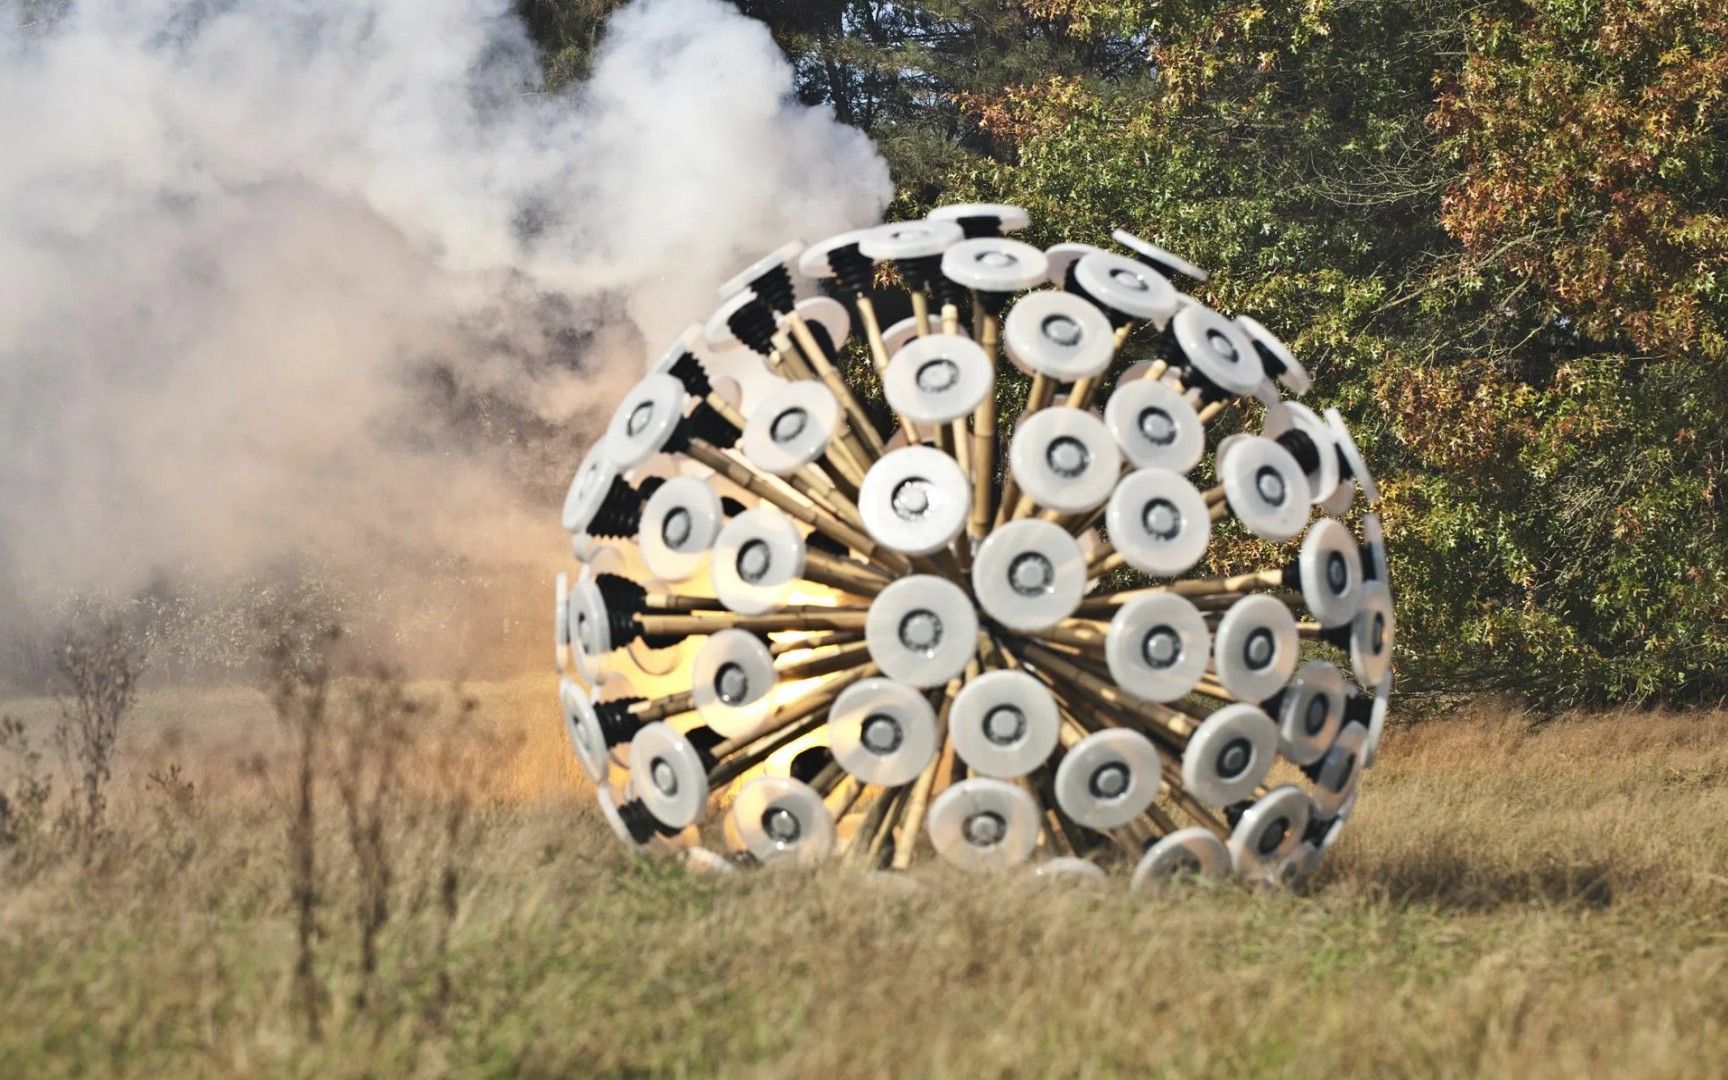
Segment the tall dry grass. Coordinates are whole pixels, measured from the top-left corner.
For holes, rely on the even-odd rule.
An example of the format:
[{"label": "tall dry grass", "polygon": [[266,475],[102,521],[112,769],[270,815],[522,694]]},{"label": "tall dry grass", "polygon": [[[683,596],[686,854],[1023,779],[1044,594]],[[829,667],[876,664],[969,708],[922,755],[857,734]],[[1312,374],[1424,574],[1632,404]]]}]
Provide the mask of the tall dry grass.
[{"label": "tall dry grass", "polygon": [[[469,687],[486,740],[473,744],[461,785],[439,777],[436,742],[416,743],[389,821],[389,907],[366,971],[358,912],[376,887],[355,855],[334,785],[318,822],[320,911],[315,973],[328,996],[319,1040],[294,1017],[295,909],[286,885],[281,811],[265,788],[292,760],[256,694],[146,695],[121,747],[110,831],[96,859],[0,859],[0,1061],[15,1075],[425,1075],[707,1073],[774,1075],[1576,1075],[1725,1076],[1728,1061],[1728,714],[1569,716],[1544,724],[1490,705],[1391,733],[1342,845],[1304,896],[1194,888],[1152,898],[1110,888],[1050,887],[1021,876],[979,881],[934,869],[894,879],[835,870],[706,877],[629,856],[600,824],[564,746],[547,679]],[[176,765],[195,794],[178,802],[144,777]],[[47,704],[8,706],[32,725],[52,718]],[[457,790],[464,810],[452,841],[449,802]]]}]

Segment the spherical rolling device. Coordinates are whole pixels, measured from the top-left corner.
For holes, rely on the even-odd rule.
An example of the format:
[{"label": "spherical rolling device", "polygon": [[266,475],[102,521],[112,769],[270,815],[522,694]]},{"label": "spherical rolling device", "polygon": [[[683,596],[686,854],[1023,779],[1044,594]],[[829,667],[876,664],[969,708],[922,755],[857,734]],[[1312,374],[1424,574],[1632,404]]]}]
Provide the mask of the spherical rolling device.
[{"label": "spherical rolling device", "polygon": [[[1140,893],[1228,885],[1283,888],[1308,876],[1335,842],[1382,744],[1391,690],[1395,625],[1377,483],[1340,412],[1296,399],[1325,387],[1277,332],[1276,312],[1223,313],[1185,291],[1206,286],[1207,272],[1142,236],[1118,229],[1107,244],[1030,245],[1031,217],[1017,206],[969,204],[808,244],[785,243],[723,285],[717,309],[653,360],[576,466],[560,514],[579,564],[556,575],[554,615],[559,712],[578,765],[608,826],[628,846],[708,873],[842,861],[868,871],[944,865],[971,874],[1020,874],[1062,884],[1111,881]],[[747,388],[725,375],[741,356],[761,372]]]}]

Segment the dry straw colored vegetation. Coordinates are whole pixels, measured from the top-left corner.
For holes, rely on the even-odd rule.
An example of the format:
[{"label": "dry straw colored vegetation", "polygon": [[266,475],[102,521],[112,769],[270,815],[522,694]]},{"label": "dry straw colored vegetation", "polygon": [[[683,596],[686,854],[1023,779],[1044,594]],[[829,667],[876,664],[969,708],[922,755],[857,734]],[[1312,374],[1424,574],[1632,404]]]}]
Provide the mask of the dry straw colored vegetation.
[{"label": "dry straw colored vegetation", "polygon": [[[1583,715],[1544,725],[1490,705],[1393,732],[1340,849],[1306,896],[1192,888],[1153,899],[1113,888],[1042,887],[1026,878],[967,880],[936,871],[897,880],[837,870],[706,877],[629,856],[603,828],[563,743],[547,679],[448,690],[366,681],[333,683],[325,735],[354,770],[343,785],[320,773],[312,848],[313,935],[300,941],[292,821],[296,744],[256,692],[146,693],[123,736],[107,831],[88,859],[59,852],[52,829],[12,839],[0,858],[0,1058],[10,1075],[260,1075],[738,1073],[769,1075],[1303,1074],[1724,1076],[1728,1067],[1728,714]],[[375,728],[382,709],[402,740],[386,796],[345,809],[344,785],[378,783],[377,743],[344,743],[360,689]],[[52,702],[12,704],[27,736],[53,726]],[[306,1023],[306,994],[316,1003],[317,1032]]]}]

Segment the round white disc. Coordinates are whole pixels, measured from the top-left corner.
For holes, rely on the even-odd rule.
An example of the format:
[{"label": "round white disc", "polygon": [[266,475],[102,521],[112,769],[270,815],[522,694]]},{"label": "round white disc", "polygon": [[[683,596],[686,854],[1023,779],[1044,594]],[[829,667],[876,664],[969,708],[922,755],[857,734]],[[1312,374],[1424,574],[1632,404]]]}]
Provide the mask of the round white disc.
[{"label": "round white disc", "polygon": [[1069,271],[1082,257],[1096,252],[1102,253],[1103,249],[1085,243],[1060,243],[1048,248],[1045,253],[1048,265],[1047,276],[1049,283],[1059,288],[1065,287]]},{"label": "round white disc", "polygon": [[1219,469],[1230,509],[1249,531],[1265,539],[1279,541],[1290,539],[1302,531],[1310,515],[1311,505],[1307,480],[1294,458],[1285,448],[1270,440],[1259,436],[1247,436],[1234,443],[1227,456],[1220,454]]},{"label": "round white disc", "polygon": [[1121,606],[1112,619],[1106,636],[1105,657],[1111,676],[1124,691],[1144,701],[1172,702],[1191,692],[1205,671],[1211,639],[1204,618],[1190,601],[1172,593],[1151,593],[1136,597]]},{"label": "round white disc", "polygon": [[968,338],[957,335],[935,334],[922,338],[914,338],[893,354],[883,377],[885,395],[891,408],[898,414],[920,424],[944,423],[970,415],[994,388],[994,370],[982,348]]},{"label": "round white disc", "polygon": [[1292,395],[1299,397],[1308,392],[1311,387],[1311,379],[1308,372],[1283,342],[1269,332],[1261,323],[1247,315],[1238,315],[1235,320],[1257,349],[1270,354],[1284,369],[1274,376],[1269,369],[1267,374],[1290,391]]},{"label": "round white disc", "polygon": [[1129,462],[1138,468],[1160,468],[1185,475],[1198,463],[1205,449],[1205,433],[1194,408],[1183,395],[1161,380],[1140,378],[1120,381],[1106,403],[1104,413],[1106,426]]},{"label": "round white disc", "polygon": [[1249,797],[1274,763],[1279,734],[1269,717],[1255,705],[1236,703],[1219,709],[1204,720],[1191,735],[1182,759],[1182,778],[1184,786],[1201,802],[1210,806],[1225,806]]},{"label": "round white disc", "polygon": [[1318,817],[1333,817],[1348,798],[1355,793],[1362,769],[1368,731],[1362,724],[1353,722],[1346,725],[1321,759],[1313,787],[1312,798]]},{"label": "round white disc", "polygon": [[1115,829],[1138,817],[1153,802],[1160,788],[1160,760],[1156,748],[1144,734],[1124,728],[1109,728],[1086,736],[1066,751],[1055,773],[1054,790],[1058,804],[1075,822],[1093,829]]},{"label": "round white disc", "polygon": [[1363,761],[1363,768],[1372,767],[1376,760],[1378,747],[1382,737],[1387,718],[1392,682],[1392,674],[1388,670],[1375,686],[1368,727],[1368,737],[1364,748]]},{"label": "round white disc", "polygon": [[944,452],[927,446],[909,446],[886,453],[869,468],[860,487],[858,506],[867,530],[873,538],[891,549],[911,555],[928,555],[948,546],[963,528],[970,508],[971,486],[957,463]]},{"label": "round white disc", "polygon": [[964,233],[958,224],[952,222],[911,221],[888,223],[867,231],[859,240],[862,253],[876,261],[924,258],[940,255],[948,248],[963,241]]},{"label": "round white disc", "polygon": [[1071,615],[1079,604],[1087,582],[1086,565],[1077,542],[1070,533],[1047,520],[1026,519],[1007,523],[987,536],[976,552],[971,574],[975,597],[984,611],[997,621],[1014,630],[1031,631],[1045,630]]},{"label": "round white disc", "polygon": [[1353,672],[1361,686],[1377,685],[1390,670],[1395,633],[1395,621],[1390,592],[1382,581],[1370,581],[1363,588],[1361,606],[1350,626],[1349,650]]},{"label": "round white disc", "polygon": [[936,716],[926,697],[912,687],[886,679],[873,677],[859,680],[841,692],[830,708],[827,724],[829,746],[836,760],[849,774],[866,783],[894,787],[911,782],[925,769],[937,750]]},{"label": "round white disc", "polygon": [[1028,374],[1043,374],[1064,383],[1102,375],[1114,354],[1113,330],[1107,317],[1095,305],[1077,294],[1058,291],[1043,291],[1030,294],[1016,303],[1005,318],[1002,333],[1009,357],[1020,370]]},{"label": "round white disc", "polygon": [[827,296],[814,296],[798,302],[795,307],[795,314],[807,324],[821,326],[827,335],[831,347],[837,352],[844,347],[849,339],[851,330],[851,317],[845,305]]},{"label": "round white disc", "polygon": [[1197,303],[1187,303],[1179,310],[1171,321],[1171,329],[1178,348],[1194,370],[1224,393],[1238,396],[1252,394],[1265,378],[1262,362],[1240,327],[1214,310]]},{"label": "round white disc", "polygon": [[1125,230],[1117,229],[1111,234],[1114,240],[1133,251],[1140,260],[1149,264],[1167,276],[1179,274],[1203,283],[1210,279],[1207,272],[1182,258]]},{"label": "round white disc", "polygon": [[601,506],[618,472],[606,455],[603,441],[597,443],[589,449],[574,475],[562,507],[561,521],[564,528],[574,534],[585,533]]},{"label": "round white disc", "polygon": [[1101,420],[1090,412],[1064,406],[1049,406],[1021,420],[1010,444],[1009,466],[1020,488],[1041,506],[1070,514],[1094,509],[1107,500],[1120,475],[1120,453]]},{"label": "round white disc", "polygon": [[757,279],[778,267],[787,267],[800,256],[804,249],[802,240],[792,240],[759,259],[720,286],[716,291],[720,299],[725,300],[751,287]]},{"label": "round white disc", "polygon": [[807,785],[791,777],[765,776],[752,780],[740,789],[729,815],[736,833],[746,849],[762,863],[788,859],[804,865],[815,864],[826,858],[833,849],[836,822],[819,795]]},{"label": "round white disc", "polygon": [[1238,874],[1245,879],[1278,883],[1276,872],[1287,855],[1299,844],[1313,814],[1313,804],[1307,795],[1294,785],[1285,784],[1274,788],[1244,811],[1234,827],[1228,846]]},{"label": "round white disc", "polygon": [[756,635],[738,629],[724,629],[708,637],[696,654],[691,675],[693,700],[706,725],[727,739],[746,737],[758,729],[769,714],[771,705],[767,698],[778,678],[770,650]]},{"label": "round white disc", "polygon": [[595,711],[587,693],[573,679],[565,678],[560,681],[559,693],[567,734],[578,762],[586,775],[593,781],[604,782],[609,770],[609,754]]},{"label": "round white disc", "polygon": [[721,529],[714,546],[711,571],[716,595],[729,610],[746,615],[761,615],[779,608],[802,577],[805,564],[805,542],[791,519],[777,508],[764,504],[736,516]]},{"label": "round white disc", "polygon": [[1163,275],[1140,262],[1103,252],[1082,257],[1073,269],[1076,282],[1095,302],[1130,319],[1148,322],[1161,331],[1165,328],[1180,306],[1177,291]]},{"label": "round white disc", "polygon": [[1057,744],[1059,732],[1058,710],[1050,693],[1039,680],[1021,671],[993,670],[967,682],[954,699],[949,714],[949,732],[958,755],[975,774],[1003,779],[1022,777],[1047,760]]},{"label": "round white disc", "polygon": [[705,808],[709,792],[706,768],[698,752],[688,739],[664,722],[657,721],[641,728],[631,741],[629,766],[637,794],[657,820],[676,830],[694,824]]},{"label": "round white disc", "polygon": [[1296,430],[1307,436],[1315,448],[1317,459],[1304,473],[1309,483],[1311,501],[1317,504],[1329,502],[1336,493],[1341,479],[1340,460],[1333,431],[1321,418],[1300,402],[1289,401],[1267,406],[1262,434],[1269,438],[1278,439],[1288,431]]},{"label": "round white disc", "polygon": [[1389,588],[1389,575],[1381,520],[1379,514],[1371,512],[1364,514],[1362,521],[1363,540],[1362,549],[1365,576],[1383,583]]},{"label": "round white disc", "polygon": [[571,662],[571,643],[569,613],[570,581],[568,573],[560,571],[555,576],[554,638],[555,652],[555,670],[562,675],[569,669]]},{"label": "round white disc", "polygon": [[1211,519],[1203,496],[1187,479],[1174,472],[1158,468],[1141,468],[1124,478],[1112,494],[1106,508],[1105,521],[1114,547],[1128,564],[1153,577],[1173,577],[1188,571],[1204,556],[1211,537]]},{"label": "round white disc", "polygon": [[1359,608],[1365,583],[1359,545],[1356,539],[1345,526],[1332,518],[1322,518],[1312,524],[1305,535],[1298,558],[1298,575],[1305,604],[1323,627],[1335,627],[1350,623]]},{"label": "round white disc", "polygon": [[871,230],[863,229],[845,232],[828,238],[808,248],[799,258],[799,269],[804,276],[814,279],[832,278],[836,274],[831,262],[832,253],[845,248],[858,246],[863,238]]},{"label": "round white disc", "polygon": [[970,778],[949,786],[931,802],[926,829],[937,852],[951,863],[972,871],[997,871],[1028,861],[1038,838],[1041,815],[1036,800],[1022,788],[1004,781],[987,778]]},{"label": "round white disc", "polygon": [[1310,765],[1325,753],[1341,723],[1346,697],[1345,682],[1335,666],[1325,661],[1309,660],[1298,667],[1278,706],[1279,748],[1284,757],[1299,765]]},{"label": "round white disc", "polygon": [[591,684],[598,683],[605,673],[608,655],[614,647],[611,637],[606,603],[592,580],[579,580],[572,587],[570,599],[569,631],[573,649],[573,657],[578,672]]},{"label": "round white disc", "polygon": [[1265,594],[1249,594],[1235,601],[1218,622],[1214,636],[1214,657],[1218,680],[1234,696],[1244,701],[1263,702],[1284,688],[1299,660],[1300,642],[1294,618],[1286,604]]},{"label": "round white disc", "polygon": [[1149,847],[1138,863],[1131,879],[1131,889],[1138,891],[1146,891],[1162,887],[1174,879],[1186,877],[1221,880],[1231,873],[1230,854],[1223,842],[1207,829],[1195,826],[1179,829],[1163,837]]},{"label": "round white disc", "polygon": [[839,425],[840,407],[833,394],[822,384],[813,380],[798,380],[784,383],[760,402],[748,421],[741,442],[746,457],[757,468],[777,476],[787,476],[821,457],[827,448]]},{"label": "round white disc", "polygon": [[1070,856],[1064,856],[1048,859],[1039,863],[1033,869],[1034,876],[1043,879],[1087,883],[1103,882],[1107,880],[1107,875],[1101,867],[1087,859]]},{"label": "round white disc", "polygon": [[871,603],[866,620],[866,641],[871,657],[888,677],[921,688],[937,687],[960,675],[977,648],[978,620],[970,598],[953,582],[931,575],[912,575],[899,579],[882,590]]},{"label": "round white disc", "polygon": [[1377,505],[1380,495],[1378,488],[1370,473],[1355,441],[1338,410],[1334,408],[1327,408],[1323,415],[1333,434],[1342,467],[1356,482],[1369,506]]},{"label": "round white disc", "polygon": [[956,242],[944,250],[940,271],[949,279],[967,288],[987,293],[1013,293],[1039,286],[1046,280],[1048,265],[1043,251],[1029,244],[1002,237],[981,237]]},{"label": "round white disc", "polygon": [[645,503],[638,533],[638,544],[644,563],[660,579],[671,582],[687,580],[702,568],[724,522],[720,498],[705,480],[687,476],[673,478],[662,484]]},{"label": "round white disc", "polygon": [[602,444],[606,455],[620,468],[634,467],[662,449],[682,420],[688,396],[682,385],[673,377],[664,373],[648,375],[626,394],[614,414]]},{"label": "round white disc", "polygon": [[932,210],[928,216],[929,220],[958,222],[968,218],[993,218],[998,229],[1002,233],[1014,232],[1026,228],[1031,222],[1029,211],[1017,206],[1001,204],[974,204],[945,205]]}]

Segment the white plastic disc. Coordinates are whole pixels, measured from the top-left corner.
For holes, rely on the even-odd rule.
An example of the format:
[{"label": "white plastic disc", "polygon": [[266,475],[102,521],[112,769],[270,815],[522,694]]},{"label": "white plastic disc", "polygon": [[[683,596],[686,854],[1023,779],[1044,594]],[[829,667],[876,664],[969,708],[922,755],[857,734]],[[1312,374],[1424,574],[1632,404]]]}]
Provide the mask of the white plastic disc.
[{"label": "white plastic disc", "polygon": [[554,655],[556,672],[564,674],[571,666],[571,641],[569,616],[570,582],[568,573],[560,571],[555,576],[554,639],[555,650]]},{"label": "white plastic disc", "polygon": [[1047,277],[1050,283],[1059,288],[1065,287],[1069,270],[1084,256],[1094,253],[1103,253],[1103,249],[1085,243],[1058,243],[1045,251],[1048,266]]},{"label": "white plastic disc", "polygon": [[574,661],[578,672],[591,684],[599,682],[606,671],[608,655],[615,647],[611,637],[607,606],[596,585],[590,580],[579,580],[572,587],[569,605],[569,631]]},{"label": "white plastic disc", "polygon": [[941,266],[942,275],[967,288],[986,293],[1012,293],[1036,287],[1046,280],[1048,264],[1043,251],[1029,244],[1002,237],[981,237],[957,242],[944,251]]},{"label": "white plastic disc", "polygon": [[948,248],[964,240],[964,232],[956,222],[927,221],[890,222],[867,231],[859,241],[862,253],[876,261],[926,258],[942,254]]},{"label": "white plastic disc", "polygon": [[1211,537],[1211,519],[1203,496],[1187,479],[1174,472],[1159,468],[1141,468],[1125,477],[1117,486],[1106,507],[1105,520],[1113,546],[1130,566],[1155,577],[1174,577],[1188,571],[1204,556]]},{"label": "white plastic disc", "polygon": [[661,485],[645,503],[638,533],[638,545],[646,567],[660,579],[671,582],[687,580],[701,569],[723,525],[724,517],[719,496],[705,480],[687,476],[674,478]]},{"label": "white plastic disc", "polygon": [[1275,598],[1262,594],[1249,594],[1235,601],[1218,622],[1214,637],[1214,656],[1218,679],[1232,695],[1244,701],[1259,702],[1269,699],[1285,686],[1295,669],[1300,654],[1300,641],[1294,618],[1287,605]]},{"label": "white plastic disc", "polygon": [[866,783],[893,787],[911,782],[925,769],[937,750],[936,715],[925,696],[912,687],[883,678],[865,678],[844,689],[831,706],[827,723],[829,746],[836,760],[849,774]]},{"label": "white plastic disc", "polygon": [[1356,539],[1344,525],[1331,518],[1322,518],[1312,524],[1305,535],[1297,561],[1298,575],[1305,604],[1323,627],[1334,627],[1350,623],[1359,608],[1365,583],[1359,545]]},{"label": "white plastic disc", "polygon": [[1361,606],[1350,626],[1349,650],[1353,672],[1361,686],[1377,685],[1390,670],[1395,634],[1395,620],[1390,593],[1383,582],[1373,581],[1363,586]]},{"label": "white plastic disc", "polygon": [[1066,814],[1078,823],[1093,829],[1116,829],[1137,817],[1153,802],[1160,788],[1160,760],[1156,748],[1144,734],[1124,728],[1111,728],[1091,733],[1068,749],[1056,771],[1054,782],[1055,799]]},{"label": "white plastic disc", "polygon": [[806,551],[802,535],[787,515],[772,506],[762,505],[736,516],[722,528],[715,542],[711,571],[716,595],[729,610],[746,615],[761,615],[779,608],[803,575]]},{"label": "white plastic disc", "polygon": [[1388,713],[1390,695],[1392,687],[1392,675],[1389,670],[1375,686],[1374,694],[1370,709],[1370,717],[1368,725],[1368,735],[1363,752],[1363,768],[1372,767],[1376,760],[1378,748],[1383,735]]},{"label": "white plastic disc", "polygon": [[1036,800],[1022,788],[1004,781],[987,778],[969,778],[946,788],[930,805],[926,829],[937,852],[951,863],[972,871],[997,871],[1028,861],[1036,845],[1041,815]]},{"label": "white plastic disc", "polygon": [[1310,765],[1325,753],[1341,724],[1346,698],[1346,685],[1336,666],[1324,661],[1310,660],[1298,667],[1278,705],[1279,749],[1284,757],[1299,765]]},{"label": "white plastic disc", "polygon": [[1324,514],[1334,517],[1341,517],[1355,504],[1358,488],[1353,479],[1342,478],[1329,497],[1314,504]]},{"label": "white plastic disc", "polygon": [[741,441],[744,452],[751,464],[775,476],[787,476],[821,457],[839,426],[840,406],[827,387],[813,380],[798,380],[784,383],[760,403],[749,419]]},{"label": "white plastic disc", "polygon": [[586,691],[572,679],[565,678],[560,681],[559,694],[567,733],[579,765],[592,781],[602,782],[607,778],[609,767],[609,754],[595,711]]},{"label": "white plastic disc", "polygon": [[1315,778],[1312,799],[1318,816],[1331,817],[1356,790],[1362,769],[1368,731],[1362,724],[1353,722],[1346,725],[1321,759]]},{"label": "white plastic disc", "polygon": [[1147,263],[1168,277],[1179,274],[1203,283],[1210,279],[1207,272],[1182,258],[1125,230],[1117,229],[1111,234],[1114,240],[1131,250],[1140,261]]},{"label": "white plastic disc", "polygon": [[953,204],[939,207],[931,211],[928,216],[929,220],[959,222],[968,218],[994,218],[998,230],[1003,233],[1015,232],[1025,228],[1030,224],[1030,213],[1023,208],[1017,206],[1001,204]]},{"label": "white plastic disc", "polygon": [[648,375],[626,394],[613,416],[603,443],[606,455],[620,468],[634,467],[661,451],[681,421],[688,396],[682,385],[672,376],[662,373]]},{"label": "white plastic disc", "polygon": [[814,296],[798,302],[794,310],[798,317],[808,324],[821,326],[828,338],[832,348],[837,352],[845,346],[850,336],[851,328],[851,317],[845,305],[827,296]]},{"label": "white plastic disc", "polygon": [[1365,513],[1362,521],[1363,539],[1362,550],[1365,576],[1371,579],[1380,581],[1389,588],[1389,575],[1381,520],[1378,513]]},{"label": "white plastic disc", "polygon": [[564,528],[574,534],[585,533],[600,508],[618,472],[605,453],[603,441],[592,446],[586,454],[574,475],[562,507],[561,521]]},{"label": "white plastic disc", "polygon": [[1163,837],[1149,847],[1138,863],[1131,879],[1130,887],[1136,891],[1146,891],[1158,888],[1178,878],[1185,877],[1221,880],[1231,873],[1230,854],[1223,842],[1207,829],[1195,826],[1178,829]]},{"label": "white plastic disc", "polygon": [[686,326],[658,358],[650,362],[645,373],[668,373],[687,354],[695,354],[704,342],[704,331],[702,323],[694,323]]},{"label": "white plastic disc", "polygon": [[1151,323],[1156,329],[1163,330],[1179,309],[1178,292],[1163,275],[1140,262],[1104,252],[1084,256],[1074,267],[1075,280],[1095,302],[1128,318]]},{"label": "white plastic disc", "polygon": [[696,654],[691,677],[693,701],[707,726],[728,739],[748,736],[760,727],[770,711],[768,696],[778,679],[770,649],[756,635],[738,629],[724,629],[708,637]]},{"label": "white plastic disc", "polygon": [[1160,380],[1140,378],[1120,381],[1106,403],[1104,413],[1105,423],[1127,460],[1137,468],[1155,467],[1186,474],[1198,463],[1205,449],[1205,433],[1194,407],[1170,385]]},{"label": "white plastic disc", "polygon": [[982,348],[968,338],[957,335],[935,334],[909,341],[892,356],[883,376],[884,393],[893,411],[917,423],[932,424],[945,423],[971,414],[994,388],[994,370]]},{"label": "white plastic disc", "polygon": [[1003,323],[1003,340],[1010,358],[1023,373],[1045,375],[1064,383],[1102,375],[1114,354],[1113,330],[1107,317],[1095,305],[1077,294],[1058,291],[1043,291],[1029,294],[1013,306]]},{"label": "white plastic disc", "polygon": [[1039,518],[1009,522],[987,536],[976,552],[971,575],[976,601],[993,619],[1014,630],[1035,631],[1049,628],[1072,614],[1079,604],[1087,582],[1086,565],[1077,542],[1068,531]]},{"label": "white plastic disc", "polygon": [[682,850],[682,862],[687,869],[695,873],[725,875],[732,875],[738,872],[737,866],[725,856],[708,848],[697,846]]},{"label": "white plastic disc", "polygon": [[1176,700],[1191,692],[1206,669],[1211,638],[1203,616],[1190,601],[1172,593],[1151,593],[1136,597],[1121,606],[1111,621],[1105,644],[1105,658],[1113,679],[1124,691],[1142,700],[1162,703]]},{"label": "white plastic disc", "polygon": [[1182,783],[1199,801],[1210,806],[1224,806],[1246,799],[1262,781],[1274,762],[1278,743],[1278,730],[1264,711],[1254,705],[1239,703],[1225,706],[1208,716],[1191,735],[1183,754]]},{"label": "white plastic disc", "polygon": [[787,267],[799,258],[804,249],[802,240],[792,240],[759,259],[720,286],[717,291],[719,298],[724,300],[748,289],[762,276],[778,267]]},{"label": "white plastic disc", "polygon": [[838,250],[859,245],[862,239],[871,230],[864,229],[845,232],[828,238],[806,249],[799,259],[799,270],[804,276],[815,279],[825,279],[835,277],[835,272],[831,260],[833,253]]},{"label": "white plastic disc", "polygon": [[826,858],[832,850],[835,838],[835,820],[819,795],[807,785],[791,777],[765,776],[750,781],[740,789],[729,815],[736,833],[746,849],[762,863],[788,859],[806,866]]},{"label": "white plastic disc", "polygon": [[916,318],[911,315],[883,329],[883,339],[885,348],[891,357],[896,354],[907,344],[918,337]]},{"label": "white plastic disc", "polygon": [[1046,687],[1034,677],[1020,671],[994,670],[968,681],[955,698],[949,711],[949,732],[958,755],[974,773],[1006,780],[1025,775],[1048,759],[1059,740],[1058,708]]},{"label": "white plastic disc", "polygon": [[1228,846],[1238,874],[1246,879],[1266,881],[1269,877],[1276,883],[1275,872],[1286,856],[1299,844],[1313,814],[1313,803],[1297,786],[1286,784],[1274,788],[1244,811],[1234,827]]},{"label": "white plastic disc", "polygon": [[868,533],[876,540],[891,549],[911,555],[928,555],[948,546],[963,528],[970,506],[971,486],[957,463],[944,452],[927,446],[909,446],[886,453],[868,469],[859,491],[858,506]]},{"label": "white plastic disc", "polygon": [[1327,408],[1323,415],[1333,434],[1343,470],[1355,480],[1369,506],[1377,505],[1380,497],[1379,489],[1368,469],[1357,445],[1338,410],[1334,408]]},{"label": "white plastic disc", "polygon": [[1090,412],[1064,406],[1051,406],[1022,419],[1010,443],[1009,465],[1018,484],[1038,505],[1072,514],[1093,509],[1107,500],[1120,475],[1120,453],[1101,420]]},{"label": "white plastic disc", "polygon": [[866,640],[870,655],[886,676],[919,688],[939,686],[960,675],[977,647],[978,619],[970,598],[953,582],[931,575],[911,575],[895,581],[880,592],[871,603],[866,620]]},{"label": "white plastic disc", "polygon": [[1289,401],[1267,406],[1262,434],[1277,440],[1293,429],[1306,435],[1315,448],[1316,460],[1304,471],[1309,483],[1311,501],[1317,504],[1330,501],[1340,484],[1340,462],[1332,430],[1321,418],[1300,402]]},{"label": "white plastic disc", "polygon": [[694,746],[686,737],[664,722],[658,721],[642,727],[631,741],[629,766],[638,795],[656,819],[672,828],[681,829],[694,823],[702,815],[709,793],[706,766]]},{"label": "white plastic disc", "polygon": [[1034,875],[1041,879],[1056,881],[1087,883],[1094,883],[1106,881],[1108,876],[1101,867],[1087,859],[1070,856],[1062,856],[1049,859],[1039,863],[1033,869]]},{"label": "white plastic disc", "polygon": [[1265,378],[1262,362],[1244,332],[1233,322],[1217,312],[1198,303],[1187,303],[1171,319],[1171,330],[1182,354],[1195,371],[1226,394],[1238,396],[1252,394]]},{"label": "white plastic disc", "polygon": [[1311,505],[1307,480],[1293,456],[1285,448],[1270,440],[1259,436],[1247,436],[1234,443],[1227,456],[1221,454],[1218,466],[1230,509],[1248,530],[1267,540],[1278,541],[1290,539],[1302,531],[1310,515]]},{"label": "white plastic disc", "polygon": [[[1261,354],[1264,363],[1266,354],[1271,354],[1272,363],[1267,364],[1267,375],[1290,391],[1292,395],[1299,397],[1308,392],[1311,387],[1311,379],[1306,369],[1296,358],[1287,346],[1256,320],[1246,315],[1238,315],[1235,320]],[[1275,374],[1270,370],[1273,363],[1283,369]]]}]

